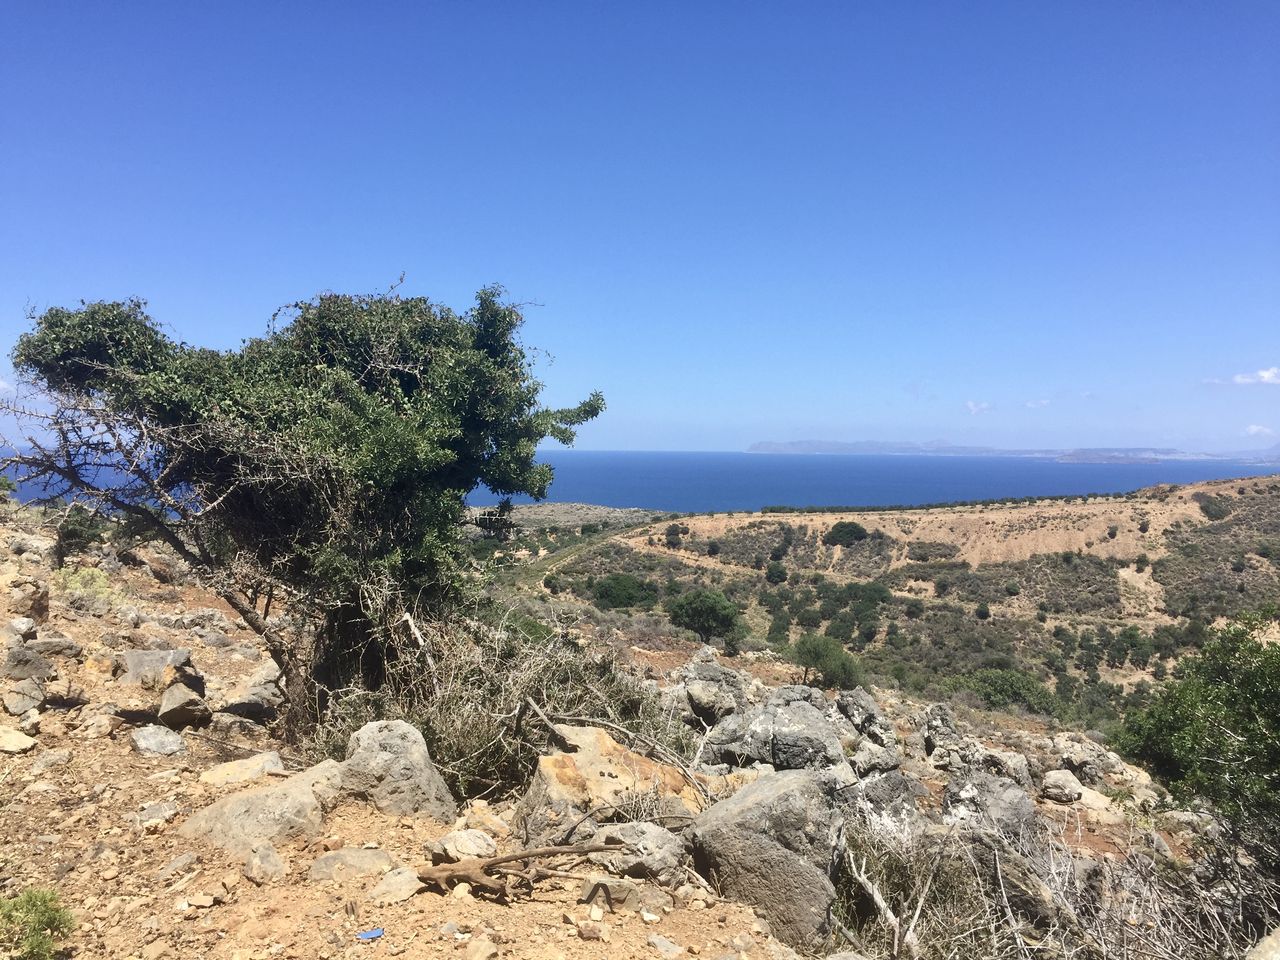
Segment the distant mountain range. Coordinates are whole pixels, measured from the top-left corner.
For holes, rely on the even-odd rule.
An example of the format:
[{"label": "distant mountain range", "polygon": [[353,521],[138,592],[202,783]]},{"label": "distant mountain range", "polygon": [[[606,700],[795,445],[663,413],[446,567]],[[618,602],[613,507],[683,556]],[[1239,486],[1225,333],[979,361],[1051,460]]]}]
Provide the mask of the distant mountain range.
[{"label": "distant mountain range", "polygon": [[764,441],[753,443],[746,452],[770,454],[819,454],[953,456],[1049,458],[1062,462],[1097,463],[1127,463],[1158,462],[1164,460],[1219,460],[1269,464],[1280,464],[1280,443],[1268,449],[1217,454],[1189,452],[1171,448],[1143,448],[1005,449],[991,447],[954,445],[943,441],[925,442],[794,440],[790,441]]}]

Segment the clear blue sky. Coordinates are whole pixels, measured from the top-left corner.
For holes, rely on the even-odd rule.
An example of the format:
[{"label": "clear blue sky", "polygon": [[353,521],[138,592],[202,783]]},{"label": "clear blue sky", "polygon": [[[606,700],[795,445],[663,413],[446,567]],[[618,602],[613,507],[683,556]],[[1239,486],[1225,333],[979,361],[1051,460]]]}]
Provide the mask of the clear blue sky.
[{"label": "clear blue sky", "polygon": [[0,6],[0,340],[11,345],[29,309],[138,294],[183,340],[227,348],[263,331],[274,307],[325,289],[372,293],[408,274],[404,289],[464,308],[478,286],[499,281],[529,306],[524,339],[552,357],[539,363],[550,403],[569,403],[600,387],[610,410],[580,434],[581,448],[740,449],[755,439],[936,439],[1009,445],[1166,445],[1226,450],[1280,443],[1280,283],[1280,3],[1054,3],[54,3]]}]

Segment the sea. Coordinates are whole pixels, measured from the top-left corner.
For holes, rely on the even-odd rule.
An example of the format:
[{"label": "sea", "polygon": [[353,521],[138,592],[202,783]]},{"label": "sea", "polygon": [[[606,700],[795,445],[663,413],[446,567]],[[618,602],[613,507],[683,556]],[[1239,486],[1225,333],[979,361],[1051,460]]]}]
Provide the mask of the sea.
[{"label": "sea", "polygon": [[[686,513],[756,511],[766,506],[906,506],[1010,498],[1123,493],[1158,484],[1280,474],[1280,465],[1221,460],[1168,460],[1127,463],[1083,463],[1031,457],[781,454],[718,452],[664,452],[548,450],[537,457],[554,468],[555,477],[546,500]],[[484,489],[475,491],[468,500],[475,506],[493,505],[500,499]],[[529,503],[529,498],[513,498],[516,503]]]}]

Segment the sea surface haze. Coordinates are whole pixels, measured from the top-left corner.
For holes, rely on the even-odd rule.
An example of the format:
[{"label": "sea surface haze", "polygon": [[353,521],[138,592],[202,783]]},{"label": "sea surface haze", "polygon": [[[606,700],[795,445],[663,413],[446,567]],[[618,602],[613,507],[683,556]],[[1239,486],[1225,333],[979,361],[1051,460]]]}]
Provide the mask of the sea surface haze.
[{"label": "sea surface haze", "polygon": [[[1121,493],[1160,483],[1183,483],[1278,473],[1280,467],[1221,460],[1169,460],[1147,463],[1074,463],[1045,458],[885,455],[799,455],[720,452],[631,452],[552,450],[540,453],[539,460],[553,466],[556,475],[547,499],[556,502],[579,502],[618,507],[642,507],[675,512],[754,511],[768,505],[809,506],[891,506],[1024,497]],[[493,505],[500,498],[480,489],[469,498],[475,506]]]}]

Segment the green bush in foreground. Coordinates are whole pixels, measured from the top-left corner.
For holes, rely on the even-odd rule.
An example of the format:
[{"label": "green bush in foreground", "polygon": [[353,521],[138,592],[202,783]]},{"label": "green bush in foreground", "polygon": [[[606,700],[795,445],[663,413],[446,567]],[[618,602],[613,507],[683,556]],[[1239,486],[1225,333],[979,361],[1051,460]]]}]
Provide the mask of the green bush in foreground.
[{"label": "green bush in foreground", "polygon": [[1275,831],[1280,824],[1280,653],[1280,646],[1260,640],[1261,619],[1243,620],[1216,632],[1197,655],[1181,662],[1175,679],[1160,689],[1146,708],[1129,714],[1117,744],[1122,753],[1145,764],[1165,780],[1179,798],[1200,797],[1212,803],[1244,838],[1255,840],[1271,851],[1274,866],[1280,867]]},{"label": "green bush in foreground", "polygon": [[58,941],[69,935],[76,928],[72,913],[61,906],[56,892],[32,888],[13,898],[0,898],[0,950],[15,960],[49,960],[53,957]]}]

